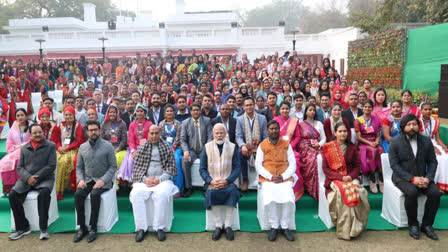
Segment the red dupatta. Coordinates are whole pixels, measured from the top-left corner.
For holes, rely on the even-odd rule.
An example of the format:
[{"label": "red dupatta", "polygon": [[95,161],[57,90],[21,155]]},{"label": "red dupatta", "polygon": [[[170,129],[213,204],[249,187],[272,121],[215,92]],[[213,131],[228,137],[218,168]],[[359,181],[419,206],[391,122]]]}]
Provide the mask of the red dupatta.
[{"label": "red dupatta", "polygon": [[[338,142],[336,140],[323,145],[322,149],[329,167],[331,169],[335,171],[344,176],[348,175],[347,174],[347,168],[345,160],[344,155]],[[348,182],[337,180],[332,181],[338,188],[344,203],[346,205],[349,207],[357,206],[360,201],[359,192],[356,185],[352,181]]]}]

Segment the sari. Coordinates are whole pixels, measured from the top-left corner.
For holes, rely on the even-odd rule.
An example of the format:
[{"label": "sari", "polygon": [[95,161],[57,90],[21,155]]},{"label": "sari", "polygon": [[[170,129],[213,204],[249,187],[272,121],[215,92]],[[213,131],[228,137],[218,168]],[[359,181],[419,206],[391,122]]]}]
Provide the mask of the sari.
[{"label": "sari", "polygon": [[85,142],[85,138],[82,126],[79,123],[75,122],[72,125],[70,130],[67,126],[66,128],[66,122],[62,122],[60,126],[60,132],[61,132],[59,140],[57,144],[57,149],[63,146],[66,147],[66,152],[63,154],[57,151],[57,157],[58,165],[56,179],[56,189],[57,199],[59,200],[63,199],[65,189],[67,188],[70,183],[71,190],[76,190],[76,164],[75,160],[77,156],[78,150],[81,144]]},{"label": "sari", "polygon": [[297,176],[296,181],[293,188],[296,202],[302,197],[304,193],[303,178],[300,172],[300,154],[298,149],[300,140],[300,133],[299,120],[295,118],[289,117],[286,121],[280,116],[278,116],[273,119],[280,124],[280,136],[285,140],[289,141],[295,157],[296,161],[296,170],[295,172]]},{"label": "sari", "polygon": [[[318,190],[319,184],[318,179],[317,156],[322,152],[319,150],[314,150],[310,149],[311,142],[315,140],[315,141],[319,141],[321,135],[315,127],[305,120],[299,123],[300,133],[300,139],[298,148],[300,156],[300,174],[302,175],[304,187],[313,198],[317,201],[318,199]],[[315,121],[316,124],[321,122]]]},{"label": "sari", "polygon": [[439,132],[440,125],[440,121],[432,117],[431,117],[429,122],[423,120],[423,117],[420,121],[421,125],[421,134],[429,137],[431,140],[435,148],[439,150],[441,154],[436,156],[438,164],[435,176],[434,181],[440,190],[447,192],[448,190],[448,154],[443,150],[442,146],[439,145],[436,140],[436,136]]},{"label": "sari", "polygon": [[380,106],[382,105],[377,105],[375,104],[373,108],[372,115],[378,117],[380,120],[380,122],[386,118],[391,115],[391,109],[389,105],[386,107]]},{"label": "sari", "polygon": [[414,105],[410,105],[410,108],[408,109],[403,105],[402,117],[403,116],[404,116],[408,114],[413,114],[419,118],[421,117],[421,111],[418,107]]},{"label": "sari", "polygon": [[[322,154],[323,162],[322,167],[326,177],[327,196],[329,204],[329,210],[332,221],[336,226],[336,236],[341,239],[349,240],[353,237],[359,236],[367,224],[370,209],[367,190],[360,184],[358,179],[359,171],[359,156],[354,145],[341,145],[335,140],[324,145],[322,149]],[[352,181],[343,181],[343,176],[348,176],[352,177]]]},{"label": "sari", "polygon": [[[20,157],[21,147],[30,141],[30,135],[29,130],[26,132],[21,132],[19,126],[19,122],[15,121],[12,126],[8,134],[6,144],[6,150],[8,154],[0,160],[0,167],[1,179],[3,186],[3,193],[5,194],[9,193],[16,182],[20,177],[16,171],[18,163]],[[31,124],[31,122],[28,123]]]},{"label": "sari", "polygon": [[[386,118],[382,120],[382,125],[388,126],[389,128],[389,133],[391,138],[392,138],[400,134],[401,130],[400,125],[401,117],[400,119],[396,119],[391,116],[391,115]],[[383,135],[381,138],[381,145],[385,153],[388,153],[388,150],[390,143],[384,139]]]},{"label": "sari", "polygon": [[[361,159],[361,166],[363,174],[367,176],[372,172],[374,172],[381,167],[381,155],[384,151],[380,144],[378,147],[372,147],[362,142],[358,141]],[[358,117],[355,121],[354,127],[356,132],[360,132],[362,138],[366,139],[367,141],[374,142],[379,131],[381,131],[381,126],[380,119],[377,117],[372,115],[369,121],[367,121],[364,116]],[[373,128],[373,132],[369,133],[366,130],[369,126]]]}]

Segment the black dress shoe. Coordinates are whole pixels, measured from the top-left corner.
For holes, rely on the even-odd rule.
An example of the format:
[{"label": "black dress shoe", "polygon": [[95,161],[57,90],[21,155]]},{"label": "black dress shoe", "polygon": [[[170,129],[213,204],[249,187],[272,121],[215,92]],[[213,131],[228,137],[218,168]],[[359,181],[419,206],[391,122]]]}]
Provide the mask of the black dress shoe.
[{"label": "black dress shoe", "polygon": [[421,231],[426,234],[427,237],[433,240],[439,240],[439,239],[432,226],[428,226],[424,227],[422,225]]},{"label": "black dress shoe", "polygon": [[230,241],[233,241],[234,239],[234,232],[231,227],[227,227],[225,230],[226,235],[226,239]]},{"label": "black dress shoe", "polygon": [[272,228],[271,229],[268,236],[269,241],[275,241],[277,237],[278,233],[278,229]]},{"label": "black dress shoe", "polygon": [[409,227],[409,235],[413,238],[417,240],[420,238],[420,234],[419,227],[417,225],[413,225]]},{"label": "black dress shoe", "polygon": [[165,230],[159,229],[157,231],[157,236],[159,241],[164,241],[166,239],[166,235],[164,231]]},{"label": "black dress shoe", "polygon": [[193,192],[192,189],[193,188],[185,188],[183,195],[184,198],[187,198],[191,196]]},{"label": "black dress shoe", "polygon": [[294,236],[290,230],[288,229],[283,229],[283,233],[285,237],[288,241],[293,241],[295,240]]},{"label": "black dress shoe", "polygon": [[223,229],[218,227],[217,227],[213,233],[212,236],[212,240],[216,241],[219,240],[223,232]]},{"label": "black dress shoe", "polygon": [[89,231],[87,242],[90,243],[94,241],[95,239],[96,241],[96,232],[97,234],[96,230],[92,230],[94,229],[90,230],[90,233]]},{"label": "black dress shoe", "polygon": [[140,242],[144,240],[144,237],[146,233],[143,229],[139,229],[136,233],[136,242]]},{"label": "black dress shoe", "polygon": [[80,228],[80,229],[76,235],[75,236],[73,240],[73,242],[77,243],[77,242],[81,241],[84,237],[85,236],[86,236],[88,232],[87,229]]}]

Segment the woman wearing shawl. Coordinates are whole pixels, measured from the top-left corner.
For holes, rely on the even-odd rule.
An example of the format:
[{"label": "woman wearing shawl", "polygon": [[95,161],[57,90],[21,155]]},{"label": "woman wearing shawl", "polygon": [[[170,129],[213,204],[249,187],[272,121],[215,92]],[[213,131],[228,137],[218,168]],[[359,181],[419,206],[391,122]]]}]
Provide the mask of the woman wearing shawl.
[{"label": "woman wearing shawl", "polygon": [[128,134],[128,143],[129,147],[124,157],[117,174],[117,179],[123,182],[128,183],[132,183],[132,179],[134,164],[134,160],[136,155],[136,151],[138,147],[143,144],[150,138],[148,137],[149,127],[153,124],[145,118],[148,111],[148,108],[143,103],[139,103],[136,105],[135,112],[136,120],[131,123],[129,127]]},{"label": "woman wearing shawl", "polygon": [[[375,173],[381,169],[381,155],[384,151],[380,144],[381,120],[372,114],[373,106],[373,102],[369,99],[363,103],[363,116],[359,117],[355,120],[354,126],[357,137],[359,149],[359,153],[361,157],[361,166],[364,176],[368,176],[369,178],[370,189],[372,193],[377,193],[378,191]],[[382,174],[380,173],[379,179],[380,191],[383,192]]]},{"label": "woman wearing shawl", "polygon": [[335,103],[336,102],[341,104],[343,110],[349,108],[349,104],[344,101],[342,95],[343,93],[340,88],[335,88],[332,93],[332,99],[331,103]]},{"label": "woman wearing shawl", "polygon": [[183,153],[181,147],[180,134],[181,136],[181,125],[179,121],[175,119],[175,111],[173,105],[167,104],[164,109],[164,113],[165,119],[160,122],[158,126],[160,130],[162,139],[170,145],[173,149],[176,162],[177,170],[177,175],[173,177],[173,183],[178,187],[179,191],[183,191],[184,185],[183,177],[182,164]]},{"label": "woman wearing shawl", "polygon": [[44,107],[45,108],[41,108],[38,114],[38,118],[40,122],[40,127],[41,125],[46,140],[50,141],[56,144],[57,144],[60,138],[60,129],[61,128],[57,127],[56,123],[50,120],[51,116],[51,112],[48,108]]},{"label": "woman wearing shawl", "polygon": [[301,174],[303,178],[304,187],[313,198],[317,201],[318,199],[318,189],[319,185],[318,180],[317,157],[320,153],[321,146],[326,142],[325,134],[322,123],[316,119],[316,106],[310,103],[306,106],[305,113],[305,119],[299,124],[300,128],[300,137],[299,148],[301,168]]},{"label": "woman wearing shawl", "polygon": [[[344,118],[341,117],[342,109],[342,105],[338,102],[336,102],[331,104],[331,116],[328,118],[324,120],[323,125],[326,137],[327,142],[329,142],[335,140],[336,138],[334,130],[334,127],[337,123],[342,122],[346,125],[346,127],[350,129],[350,125],[348,121]],[[351,131],[350,131],[346,134],[348,134],[348,138],[351,139]]]},{"label": "woman wearing shawl", "polygon": [[432,110],[432,105],[429,103],[422,103],[421,108],[422,116],[420,121],[421,125],[420,128],[421,134],[429,137],[432,141],[437,158],[438,164],[435,176],[434,181],[443,193],[448,191],[448,148],[443,142],[440,137],[440,130],[439,132],[440,125],[440,121],[432,117],[431,118]]},{"label": "woman wearing shawl", "polygon": [[289,116],[290,110],[290,102],[283,101],[280,105],[280,116],[275,117],[274,120],[278,122],[280,126],[280,137],[290,142],[292,150],[293,150],[296,161],[296,182],[293,189],[295,196],[295,201],[298,201],[304,193],[303,182],[303,178],[300,172],[300,158],[299,149],[300,133],[299,120],[295,118]]},{"label": "woman wearing shawl", "polygon": [[20,178],[16,170],[20,156],[20,148],[30,141],[29,125],[31,124],[31,121],[28,121],[25,109],[20,108],[15,111],[15,117],[16,119],[13,124],[8,133],[6,144],[6,148],[7,154],[0,161],[0,167],[1,179],[3,186],[3,194],[5,195],[9,193],[16,182]]},{"label": "woman wearing shawl", "polygon": [[367,196],[367,192],[359,181],[358,175],[360,174],[360,162],[357,147],[351,143],[348,136],[349,129],[344,123],[340,122],[335,125],[333,130],[336,136],[336,140],[325,144],[322,149],[322,168],[326,178],[324,185],[329,204],[329,210],[332,221],[336,226],[336,234],[339,239],[349,240],[353,237],[358,237],[367,224],[370,208]]},{"label": "woman wearing shawl", "polygon": [[396,136],[400,134],[401,130],[400,126],[400,122],[402,117],[402,105],[401,101],[397,100],[391,103],[391,115],[390,115],[382,120],[382,139],[381,144],[383,148],[385,153],[388,153],[388,150],[391,139]]},{"label": "woman wearing shawl", "polygon": [[[75,158],[77,155],[78,150],[81,144],[85,142],[85,138],[82,126],[75,121],[75,110],[72,106],[68,106],[64,109],[63,113],[65,121],[59,126],[61,134],[59,139],[56,145],[57,151],[58,165],[56,181],[56,192],[58,200],[63,199],[64,192],[70,182],[74,182],[77,181],[72,178],[76,174],[74,164]],[[74,189],[76,187],[76,183],[72,183],[70,188]]]},{"label": "woman wearing shawl", "polygon": [[117,107],[112,103],[108,108],[106,115],[105,120],[101,128],[101,137],[105,140],[111,142],[114,148],[116,155],[117,167],[120,167],[126,153],[126,149],[128,142],[127,128],[126,123],[121,120],[119,115],[119,111]]}]

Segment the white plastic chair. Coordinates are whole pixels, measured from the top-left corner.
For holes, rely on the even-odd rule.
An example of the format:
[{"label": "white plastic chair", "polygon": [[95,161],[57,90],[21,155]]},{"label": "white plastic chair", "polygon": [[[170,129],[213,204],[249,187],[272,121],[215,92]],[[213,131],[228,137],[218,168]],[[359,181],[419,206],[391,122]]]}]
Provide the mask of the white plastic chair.
[{"label": "white plastic chair", "polygon": [[[405,198],[403,193],[393,184],[392,179],[392,174],[393,172],[390,166],[388,154],[385,153],[381,155],[382,168],[384,181],[384,188],[382,210],[381,216],[389,222],[394,225],[398,227],[407,227],[408,223],[406,211],[404,205]],[[418,198],[418,221],[421,223],[424,211],[424,207],[427,198],[426,195],[420,195]]]},{"label": "white plastic chair", "polygon": [[204,182],[202,178],[199,173],[200,165],[200,160],[199,158],[195,160],[192,165],[191,170],[192,186],[201,187],[205,186],[204,185]]},{"label": "white plastic chair", "polygon": [[[257,216],[261,230],[269,230],[271,229],[271,225],[269,223],[269,217],[266,213],[265,215],[266,209],[264,208],[266,208],[263,204],[263,196],[261,192],[260,194],[260,186],[262,185],[258,185],[257,198]],[[296,229],[295,218],[295,206],[294,204],[294,209],[293,214],[292,214],[288,224],[290,230],[294,230]]]},{"label": "white plastic chair", "polygon": [[[118,208],[116,194],[116,189],[117,187],[115,183],[114,183],[113,187],[107,191],[101,194],[101,202],[98,219],[97,226],[97,232],[109,232],[118,220],[119,219],[118,214]],[[85,200],[85,221],[87,227],[89,227],[90,218],[91,212],[91,204],[90,193]],[[76,225],[76,229],[80,229],[79,225]],[[115,178],[111,181],[115,182]],[[76,215],[76,208],[75,213]],[[76,222],[77,224],[77,217]]]},{"label": "white plastic chair", "polygon": [[[232,230],[240,230],[239,210],[238,204],[237,204],[236,208],[233,209],[233,218],[231,226]],[[215,230],[216,227],[215,222],[211,213],[211,210],[206,210],[206,230],[210,231],[211,230]]]},{"label": "white plastic chair", "polygon": [[[39,231],[40,229],[39,225],[38,206],[38,191],[33,190],[28,193],[23,205],[26,217],[29,223],[31,231]],[[48,216],[49,216],[48,221],[48,227],[59,218],[59,216],[55,186],[53,186],[53,189],[50,195],[51,197]],[[11,229],[15,231],[15,223],[12,211],[11,209]]]},{"label": "white plastic chair", "polygon": [[[165,216],[164,224],[165,226],[164,231],[166,232],[170,232],[172,224],[173,218],[174,220],[173,209],[173,198],[171,195],[169,198],[168,205],[166,209],[167,212]],[[153,224],[154,208],[155,207],[154,202],[150,196],[145,202],[146,208],[146,212],[148,227],[148,231],[155,231],[152,225]],[[135,223],[136,228],[137,227],[137,223]],[[135,222],[135,217],[134,220]]]},{"label": "white plastic chair", "polygon": [[328,229],[330,229],[335,226],[331,219],[331,217],[329,213],[329,205],[328,200],[325,194],[325,189],[324,185],[325,181],[325,175],[323,171],[322,164],[323,161],[320,153],[317,157],[318,171],[319,192],[318,213],[319,218],[320,218],[327,228]]}]

